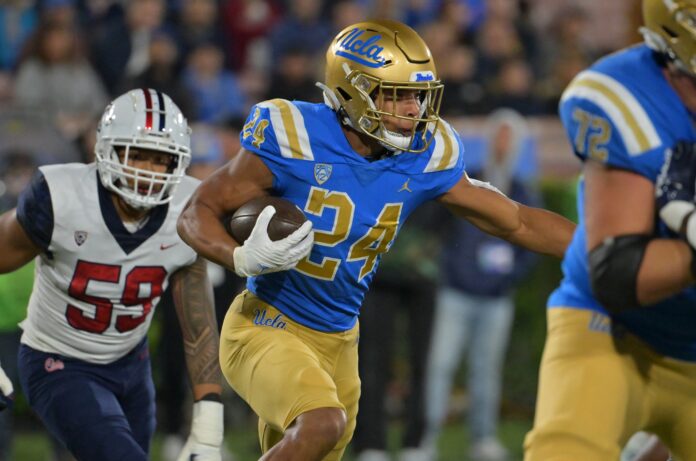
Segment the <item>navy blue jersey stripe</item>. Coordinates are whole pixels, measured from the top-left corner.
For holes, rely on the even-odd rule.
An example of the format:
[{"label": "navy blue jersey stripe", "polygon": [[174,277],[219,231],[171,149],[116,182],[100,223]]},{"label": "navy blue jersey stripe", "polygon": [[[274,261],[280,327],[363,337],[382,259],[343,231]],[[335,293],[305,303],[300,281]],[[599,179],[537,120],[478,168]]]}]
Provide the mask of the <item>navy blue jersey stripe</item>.
[{"label": "navy blue jersey stripe", "polygon": [[166,113],[166,109],[163,94],[157,90],[156,92],[158,100],[159,106],[159,130],[163,132],[165,127]]},{"label": "navy blue jersey stripe", "polygon": [[39,169],[34,175],[31,182],[21,194],[18,201],[16,212],[17,220],[32,241],[45,252],[47,251],[51,242],[54,226],[54,216],[50,191],[48,184],[42,172]]}]

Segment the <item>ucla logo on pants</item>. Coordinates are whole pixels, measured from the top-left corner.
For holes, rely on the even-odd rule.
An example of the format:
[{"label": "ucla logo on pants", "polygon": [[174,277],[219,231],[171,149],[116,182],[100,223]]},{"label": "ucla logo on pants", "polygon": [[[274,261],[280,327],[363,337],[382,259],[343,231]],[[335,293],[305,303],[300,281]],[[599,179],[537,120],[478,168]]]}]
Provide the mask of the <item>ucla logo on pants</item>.
[{"label": "ucla logo on pants", "polygon": [[261,310],[257,309],[254,312],[254,317],[253,322],[255,325],[273,327],[271,328],[285,329],[287,325],[285,321],[282,321],[283,315],[279,313],[274,317],[267,317],[267,310],[265,309]]},{"label": "ucla logo on pants", "polygon": [[386,59],[380,54],[385,48],[377,44],[382,37],[380,34],[369,37],[365,37],[366,30],[355,28],[338,44],[339,51],[336,51],[336,55],[341,56],[371,68],[378,68],[384,66]]}]

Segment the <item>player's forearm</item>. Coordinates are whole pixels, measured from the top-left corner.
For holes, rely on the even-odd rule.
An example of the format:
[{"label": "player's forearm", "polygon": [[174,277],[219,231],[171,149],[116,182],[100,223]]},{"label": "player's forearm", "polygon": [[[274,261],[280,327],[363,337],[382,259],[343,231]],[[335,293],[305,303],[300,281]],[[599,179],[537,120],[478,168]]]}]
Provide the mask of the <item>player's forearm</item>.
[{"label": "player's forearm", "polygon": [[183,340],[186,361],[190,379],[194,390],[194,395],[202,393],[198,398],[210,392],[220,393],[221,389],[222,376],[219,364],[218,354],[219,348],[219,337],[213,304],[212,287],[207,279],[206,261],[199,257],[193,265],[184,269],[172,277],[172,291],[175,305],[180,324]]},{"label": "player's forearm", "polygon": [[648,244],[638,273],[637,286],[637,297],[640,305],[649,305],[676,294],[694,284],[695,280],[692,271],[692,253],[687,243],[683,241],[674,239],[655,239]]},{"label": "player's forearm", "polygon": [[191,202],[180,216],[177,223],[177,230],[181,238],[199,254],[209,260],[234,271],[234,261],[233,256],[234,250],[239,244],[231,238],[222,225],[220,220],[211,209],[200,203]]},{"label": "player's forearm", "polygon": [[573,222],[557,214],[544,209],[529,207],[518,204],[520,225],[512,233],[503,237],[511,242],[536,252],[562,258],[572,238],[576,226]]}]

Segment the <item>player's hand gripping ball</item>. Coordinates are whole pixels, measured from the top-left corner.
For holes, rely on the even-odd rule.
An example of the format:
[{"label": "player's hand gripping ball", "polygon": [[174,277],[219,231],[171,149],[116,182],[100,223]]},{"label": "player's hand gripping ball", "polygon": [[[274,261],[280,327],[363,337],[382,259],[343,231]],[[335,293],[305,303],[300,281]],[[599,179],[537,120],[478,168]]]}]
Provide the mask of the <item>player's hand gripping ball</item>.
[{"label": "player's hand gripping ball", "polygon": [[248,239],[260,213],[269,205],[274,207],[276,211],[269,223],[268,228],[268,236],[273,241],[283,239],[302,226],[307,220],[306,216],[296,205],[289,201],[282,198],[270,196],[264,196],[253,199],[246,203],[236,210],[234,214],[226,220],[225,225],[229,233],[238,243],[242,244]]},{"label": "player's hand gripping ball", "polygon": [[310,253],[313,243],[312,223],[304,215],[300,209],[289,201],[275,197],[265,196],[254,199],[243,205],[224,223],[232,238],[242,245],[234,249],[234,270],[240,277],[247,277],[293,269],[299,261]]}]

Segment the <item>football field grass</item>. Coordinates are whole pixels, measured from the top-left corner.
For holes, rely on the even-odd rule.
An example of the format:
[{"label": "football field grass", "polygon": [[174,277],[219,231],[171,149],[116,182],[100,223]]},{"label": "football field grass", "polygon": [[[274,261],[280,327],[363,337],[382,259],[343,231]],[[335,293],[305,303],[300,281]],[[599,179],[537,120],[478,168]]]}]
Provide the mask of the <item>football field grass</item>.
[{"label": "football field grass", "polygon": [[[15,461],[48,461],[52,460],[50,442],[43,432],[37,431],[22,431],[16,434],[14,441],[14,452],[11,459]],[[467,461],[467,444],[468,436],[462,424],[449,424],[445,429],[439,441],[439,461]],[[256,437],[255,425],[250,424],[248,429],[240,429],[227,432],[225,442],[236,456],[234,461],[257,461],[260,454]],[[517,461],[522,459],[522,442],[525,435],[531,426],[531,421],[517,420],[506,420],[501,423],[500,430],[500,437],[504,444],[510,449],[511,461]],[[397,422],[391,425],[389,445],[392,452],[398,448],[401,427]],[[161,461],[160,451],[161,437],[156,436],[153,445],[151,460],[156,461]],[[353,461],[354,457],[349,453],[344,457],[344,461]]]}]

